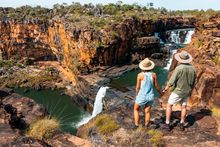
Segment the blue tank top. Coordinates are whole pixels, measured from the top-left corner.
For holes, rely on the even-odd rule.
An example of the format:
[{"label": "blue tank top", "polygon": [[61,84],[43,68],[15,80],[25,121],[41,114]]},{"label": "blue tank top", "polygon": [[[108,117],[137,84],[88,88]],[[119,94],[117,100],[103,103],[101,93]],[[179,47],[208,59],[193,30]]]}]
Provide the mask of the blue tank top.
[{"label": "blue tank top", "polygon": [[153,89],[154,85],[153,84],[153,80],[152,73],[150,72],[144,72],[144,78],[141,82],[141,86],[137,96],[135,102],[136,103],[140,105],[144,105],[149,102],[154,100],[154,93]]}]

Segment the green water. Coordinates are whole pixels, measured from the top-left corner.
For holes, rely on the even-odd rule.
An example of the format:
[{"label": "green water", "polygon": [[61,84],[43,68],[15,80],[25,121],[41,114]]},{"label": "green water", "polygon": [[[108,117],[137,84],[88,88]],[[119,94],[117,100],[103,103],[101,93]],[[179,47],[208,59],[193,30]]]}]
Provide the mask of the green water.
[{"label": "green water", "polygon": [[[136,70],[135,70],[127,72],[118,78],[114,79],[112,79],[110,85],[114,88],[118,89],[122,91],[126,91],[126,87],[131,86],[135,86],[136,84],[137,74],[141,72],[141,71],[142,70],[138,69]],[[156,66],[153,70],[153,72],[155,72],[158,78],[158,82],[161,88],[164,86],[167,80],[168,76],[168,70],[167,70],[162,67]],[[158,97],[158,93],[155,91],[157,94]]]},{"label": "green water", "polygon": [[43,105],[43,106],[47,108],[48,111],[51,116],[56,118],[60,121],[61,125],[61,130],[72,134],[76,134],[77,130],[76,125],[85,117],[89,115],[89,114],[81,109],[72,102],[69,96],[65,95],[61,95],[62,91],[60,90],[54,90],[56,91],[48,90],[42,90],[38,91],[34,90],[31,90],[25,93],[24,94],[24,89],[20,88],[16,89],[13,90],[16,90],[14,91],[24,96],[30,97],[38,103]]}]

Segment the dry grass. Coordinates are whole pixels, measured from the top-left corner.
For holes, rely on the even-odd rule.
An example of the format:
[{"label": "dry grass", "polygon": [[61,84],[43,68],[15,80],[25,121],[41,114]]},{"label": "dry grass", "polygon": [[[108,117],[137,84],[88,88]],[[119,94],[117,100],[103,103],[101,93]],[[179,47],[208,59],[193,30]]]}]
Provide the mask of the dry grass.
[{"label": "dry grass", "polygon": [[215,57],[213,60],[216,64],[220,66],[220,57]]},{"label": "dry grass", "polygon": [[30,125],[29,129],[26,134],[27,136],[32,137],[36,139],[43,140],[50,138],[53,134],[53,133],[59,129],[60,125],[58,121],[54,118],[50,118],[47,117],[39,119],[32,123]]},{"label": "dry grass", "polygon": [[219,120],[220,122],[220,108],[214,107],[212,109],[212,116],[213,116]]},{"label": "dry grass", "polygon": [[95,120],[95,124],[98,130],[101,134],[105,134],[105,135],[113,132],[117,130],[118,128],[119,130],[119,126],[117,122],[112,118],[110,116],[106,114],[98,116]]},{"label": "dry grass", "polygon": [[150,143],[153,144],[151,145],[155,147],[162,146],[163,142],[162,140],[163,136],[163,133],[157,130],[152,130],[154,129],[150,130],[147,132],[150,136]]}]

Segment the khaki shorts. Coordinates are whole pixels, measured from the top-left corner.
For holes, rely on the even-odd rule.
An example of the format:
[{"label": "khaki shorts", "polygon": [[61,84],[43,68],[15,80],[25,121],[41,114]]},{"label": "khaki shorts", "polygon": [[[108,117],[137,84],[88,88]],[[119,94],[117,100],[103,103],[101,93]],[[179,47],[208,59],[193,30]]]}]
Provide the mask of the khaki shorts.
[{"label": "khaki shorts", "polygon": [[187,105],[188,98],[180,98],[176,93],[172,92],[168,100],[168,103],[172,105],[174,105],[180,103],[182,105]]}]

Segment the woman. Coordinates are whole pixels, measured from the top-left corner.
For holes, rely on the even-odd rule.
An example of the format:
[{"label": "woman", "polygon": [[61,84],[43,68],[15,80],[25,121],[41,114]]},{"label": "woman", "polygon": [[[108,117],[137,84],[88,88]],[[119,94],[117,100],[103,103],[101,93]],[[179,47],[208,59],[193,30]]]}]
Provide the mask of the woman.
[{"label": "woman", "polygon": [[150,121],[150,113],[152,105],[153,105],[154,97],[153,87],[155,86],[155,87],[161,96],[162,96],[162,92],[161,91],[158,83],[156,74],[151,71],[154,67],[155,66],[154,62],[150,60],[147,58],[144,59],[144,60],[139,63],[139,67],[142,71],[142,72],[138,74],[137,78],[136,91],[136,98],[134,106],[134,117],[135,127],[138,127],[139,123],[139,107],[141,106],[145,106],[145,126],[149,126],[148,125]]}]

